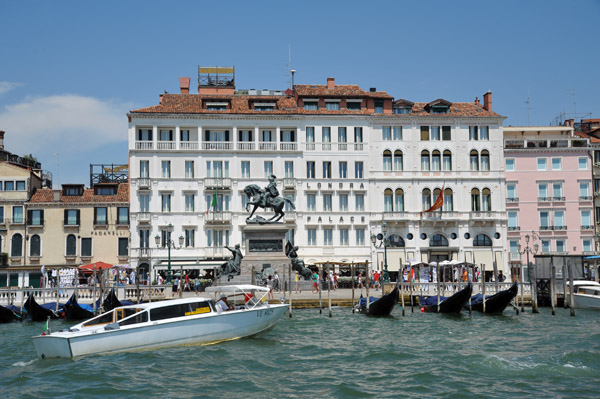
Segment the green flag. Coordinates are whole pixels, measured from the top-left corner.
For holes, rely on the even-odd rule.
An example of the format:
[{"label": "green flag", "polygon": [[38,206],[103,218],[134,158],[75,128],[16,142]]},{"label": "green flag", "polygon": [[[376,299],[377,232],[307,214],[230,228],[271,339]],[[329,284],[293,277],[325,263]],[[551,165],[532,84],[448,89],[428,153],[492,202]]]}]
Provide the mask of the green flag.
[{"label": "green flag", "polygon": [[213,212],[217,205],[217,189],[215,189],[213,196],[212,202],[211,203],[207,210],[207,216],[209,211],[212,207],[213,211]]}]

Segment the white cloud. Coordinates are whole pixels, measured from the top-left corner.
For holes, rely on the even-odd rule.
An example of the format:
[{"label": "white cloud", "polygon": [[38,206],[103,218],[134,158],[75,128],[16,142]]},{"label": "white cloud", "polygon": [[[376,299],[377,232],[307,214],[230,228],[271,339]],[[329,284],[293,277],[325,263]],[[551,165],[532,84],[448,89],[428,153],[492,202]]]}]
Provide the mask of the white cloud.
[{"label": "white cloud", "polygon": [[76,95],[54,95],[56,96],[28,98],[17,104],[7,105],[0,113],[0,130],[6,131],[5,141],[5,148],[14,153],[21,154],[60,153],[64,154],[75,151],[80,152],[88,151],[103,145],[121,141],[127,146],[127,121],[126,112],[132,108],[130,104],[103,101],[92,97],[84,97]]},{"label": "white cloud", "polygon": [[18,87],[23,86],[23,84],[22,83],[14,82],[0,81],[0,96]]}]

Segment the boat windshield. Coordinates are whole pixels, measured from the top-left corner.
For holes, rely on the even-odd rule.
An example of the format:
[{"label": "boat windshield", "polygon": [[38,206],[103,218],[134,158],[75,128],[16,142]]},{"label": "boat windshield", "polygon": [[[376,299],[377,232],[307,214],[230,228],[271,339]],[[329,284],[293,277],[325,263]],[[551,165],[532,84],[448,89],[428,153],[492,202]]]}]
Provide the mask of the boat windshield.
[{"label": "boat windshield", "polygon": [[186,316],[189,316],[211,312],[211,307],[209,301],[199,301],[197,302],[193,302],[159,307],[150,310],[150,319],[154,321]]},{"label": "boat windshield", "polygon": [[111,323],[113,322],[114,311],[111,311],[91,319],[83,324],[82,327],[87,327]]},{"label": "boat windshield", "polygon": [[[142,312],[137,313],[133,316],[127,318],[118,322],[119,326],[131,325],[140,323],[144,323],[148,321],[148,314],[147,310]],[[137,311],[141,311],[141,309],[134,309]]]}]

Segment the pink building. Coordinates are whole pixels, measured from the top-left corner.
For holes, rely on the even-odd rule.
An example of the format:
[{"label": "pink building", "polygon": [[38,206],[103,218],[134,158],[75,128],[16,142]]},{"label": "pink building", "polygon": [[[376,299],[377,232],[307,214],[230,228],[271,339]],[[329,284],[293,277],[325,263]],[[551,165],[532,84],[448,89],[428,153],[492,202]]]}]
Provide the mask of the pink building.
[{"label": "pink building", "polygon": [[528,277],[527,262],[527,254],[531,263],[535,254],[592,254],[594,250],[594,228],[592,170],[592,163],[588,138],[576,137],[571,126],[545,126],[541,127],[504,127],[504,153],[505,157],[507,198],[506,205],[508,220],[508,246],[513,275],[518,275],[520,262],[524,265],[524,275]]}]

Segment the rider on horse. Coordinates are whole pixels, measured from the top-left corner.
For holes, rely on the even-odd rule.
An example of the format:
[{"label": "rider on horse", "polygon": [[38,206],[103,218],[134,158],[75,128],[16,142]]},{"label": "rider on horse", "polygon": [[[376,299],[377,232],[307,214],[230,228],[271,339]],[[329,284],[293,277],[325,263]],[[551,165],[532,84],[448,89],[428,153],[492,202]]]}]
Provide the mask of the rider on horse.
[{"label": "rider on horse", "polygon": [[265,187],[265,191],[261,199],[261,205],[264,209],[270,203],[269,199],[272,199],[277,197],[280,195],[276,185],[276,180],[275,182],[276,176],[272,174],[271,174],[268,179],[269,179],[269,184]]}]

